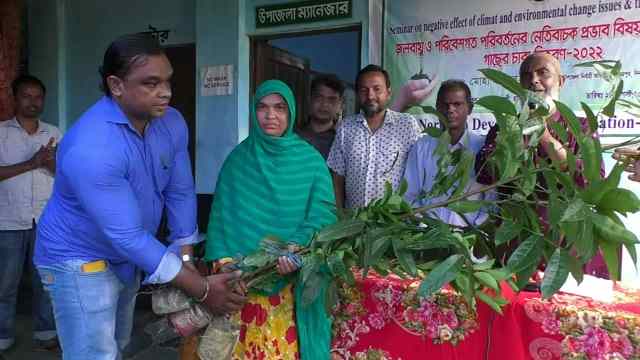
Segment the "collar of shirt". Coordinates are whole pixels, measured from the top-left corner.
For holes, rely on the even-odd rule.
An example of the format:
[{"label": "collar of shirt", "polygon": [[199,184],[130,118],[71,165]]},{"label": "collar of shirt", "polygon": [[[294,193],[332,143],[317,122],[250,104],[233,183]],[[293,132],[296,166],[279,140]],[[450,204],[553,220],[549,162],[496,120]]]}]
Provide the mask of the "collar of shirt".
[{"label": "collar of shirt", "polygon": [[[142,136],[131,123],[127,117],[118,103],[110,97],[104,96],[102,100],[105,106],[107,106],[108,110],[112,112],[111,116],[107,116],[104,120],[108,122],[127,125],[129,129],[140,136]],[[146,130],[150,122],[146,122],[145,129]]]},{"label": "collar of shirt", "polygon": [[465,131],[459,140],[456,144],[450,145],[450,150],[455,150],[459,148],[463,148],[466,150],[471,151],[474,155],[478,153],[484,144],[485,140],[485,137],[471,131],[466,127]]},{"label": "collar of shirt", "polygon": [[[387,108],[385,111],[384,119],[380,127],[381,128],[387,125],[392,125],[396,123],[398,117],[396,112]],[[356,118],[356,121],[365,126],[368,128],[368,123],[366,118],[364,115],[363,111],[361,110]]]},{"label": "collar of shirt", "polygon": [[[37,133],[40,134],[45,134],[49,133],[49,129],[39,118],[38,120],[38,126]],[[18,122],[16,117],[11,118],[13,119],[8,120],[7,124],[8,126],[20,129],[26,132],[22,127],[19,122]],[[32,135],[34,134],[29,134]]]}]

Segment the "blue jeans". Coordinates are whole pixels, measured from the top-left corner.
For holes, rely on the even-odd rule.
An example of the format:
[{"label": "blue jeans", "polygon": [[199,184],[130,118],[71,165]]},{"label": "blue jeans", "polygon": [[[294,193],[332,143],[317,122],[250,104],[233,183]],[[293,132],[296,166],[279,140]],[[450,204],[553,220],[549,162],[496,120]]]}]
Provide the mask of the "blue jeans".
[{"label": "blue jeans", "polygon": [[86,273],[81,270],[83,260],[69,260],[52,266],[37,266],[45,288],[51,295],[52,303],[64,360],[107,360],[120,359],[123,350],[130,340],[132,328],[136,294],[139,287],[139,280],[128,286],[119,280],[108,266],[104,271]]},{"label": "blue jeans", "polygon": [[15,340],[15,324],[17,295],[25,261],[31,274],[33,296],[32,301],[32,309],[34,329],[34,338],[38,340],[50,340],[56,336],[54,319],[49,296],[44,292],[40,278],[33,265],[33,253],[36,228],[26,230],[0,230],[0,350],[5,349],[12,345]]}]

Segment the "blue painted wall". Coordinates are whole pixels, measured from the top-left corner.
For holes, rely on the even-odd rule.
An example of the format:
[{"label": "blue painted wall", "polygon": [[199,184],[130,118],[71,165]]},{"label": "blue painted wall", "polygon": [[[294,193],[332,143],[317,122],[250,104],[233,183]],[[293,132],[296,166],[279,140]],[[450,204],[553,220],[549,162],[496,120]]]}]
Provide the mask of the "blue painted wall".
[{"label": "blue painted wall", "polygon": [[64,107],[60,105],[64,96],[64,90],[60,92],[59,85],[64,83],[60,81],[62,75],[58,71],[60,63],[60,54],[64,52],[59,43],[58,35],[61,30],[59,24],[57,13],[58,9],[57,1],[45,1],[32,0],[27,3],[28,8],[27,17],[28,39],[28,69],[31,74],[41,79],[47,88],[47,92],[45,100],[45,108],[42,117],[44,121],[63,127],[67,115],[63,112]]},{"label": "blue painted wall", "polygon": [[128,33],[148,31],[148,24],[160,29],[171,29],[168,44],[191,43],[195,41],[195,0],[174,1],[168,0],[112,0],[108,2],[79,0],[68,0],[66,4],[65,20],[67,35],[67,92],[68,114],[71,121],[80,116],[88,106],[97,100],[102,95],[98,87],[100,83],[98,69],[107,46],[117,36]]},{"label": "blue painted wall", "polygon": [[[239,138],[238,105],[240,97],[237,88],[238,78],[239,36],[239,29],[241,22],[240,12],[242,1],[223,1],[197,0],[196,37],[196,60],[197,72],[205,66],[234,64],[234,91],[232,95],[220,96],[199,96],[200,92],[198,87],[196,103],[196,192],[201,193],[213,193],[218,172],[224,160],[228,154],[238,143]],[[200,74],[198,73],[197,84],[200,85]],[[247,105],[246,97],[241,103]]]}]

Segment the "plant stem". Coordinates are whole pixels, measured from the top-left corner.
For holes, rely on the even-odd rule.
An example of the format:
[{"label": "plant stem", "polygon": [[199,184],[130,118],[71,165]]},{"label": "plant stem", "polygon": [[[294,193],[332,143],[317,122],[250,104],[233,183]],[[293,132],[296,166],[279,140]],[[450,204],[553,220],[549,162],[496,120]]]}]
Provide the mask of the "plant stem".
[{"label": "plant stem", "polygon": [[[429,205],[414,209],[411,213],[404,215],[406,216],[413,215],[437,208],[445,207],[450,204],[464,199],[468,197],[476,194],[483,193],[511,182],[521,179],[523,176],[518,174],[517,176],[497,182],[491,185],[488,185],[476,190],[466,193],[460,195],[446,200],[441,202]],[[532,172],[540,172],[547,169],[536,169]]]}]

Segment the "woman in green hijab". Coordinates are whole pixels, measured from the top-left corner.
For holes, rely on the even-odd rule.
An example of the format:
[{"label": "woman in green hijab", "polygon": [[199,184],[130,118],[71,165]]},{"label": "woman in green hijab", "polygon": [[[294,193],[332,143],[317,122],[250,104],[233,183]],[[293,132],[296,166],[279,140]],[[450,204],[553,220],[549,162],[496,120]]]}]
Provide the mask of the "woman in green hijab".
[{"label": "woman in green hijab", "polygon": [[[259,85],[252,103],[250,135],[232,151],[225,161],[219,176],[208,228],[205,257],[220,264],[237,255],[246,256],[256,251],[264,236],[275,236],[289,243],[301,246],[307,246],[314,232],[336,221],[334,210],[335,199],[329,172],[321,155],[310,145],[293,132],[296,110],[294,97],[289,87],[281,81],[269,80]],[[240,341],[234,350],[234,359],[282,359],[325,360],[330,358],[331,324],[324,308],[324,288],[313,304],[301,305],[302,287],[298,285],[297,276],[290,276],[295,279],[289,283],[284,282],[268,293],[250,293],[247,303],[238,315],[241,323]],[[282,275],[297,271],[295,263],[286,257],[281,257],[277,267]]]}]

